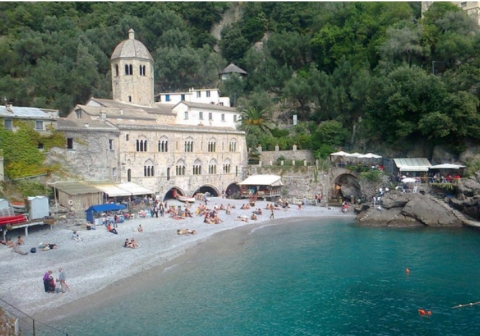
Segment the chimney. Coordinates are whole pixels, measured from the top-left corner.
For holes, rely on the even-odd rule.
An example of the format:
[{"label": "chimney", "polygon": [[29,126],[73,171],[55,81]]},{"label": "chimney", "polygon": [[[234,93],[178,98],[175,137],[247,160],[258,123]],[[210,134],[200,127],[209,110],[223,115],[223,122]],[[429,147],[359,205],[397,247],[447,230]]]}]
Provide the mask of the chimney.
[{"label": "chimney", "polygon": [[101,119],[104,120],[106,119],[106,111],[103,109],[101,109],[100,114]]}]

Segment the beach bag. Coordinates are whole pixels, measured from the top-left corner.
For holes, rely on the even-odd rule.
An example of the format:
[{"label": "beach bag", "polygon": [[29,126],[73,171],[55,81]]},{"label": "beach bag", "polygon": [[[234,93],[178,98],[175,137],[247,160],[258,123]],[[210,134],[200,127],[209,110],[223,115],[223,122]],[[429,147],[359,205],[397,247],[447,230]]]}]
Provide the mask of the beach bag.
[{"label": "beach bag", "polygon": [[36,248],[34,247],[32,248],[31,248],[30,252],[32,253],[36,253]]}]

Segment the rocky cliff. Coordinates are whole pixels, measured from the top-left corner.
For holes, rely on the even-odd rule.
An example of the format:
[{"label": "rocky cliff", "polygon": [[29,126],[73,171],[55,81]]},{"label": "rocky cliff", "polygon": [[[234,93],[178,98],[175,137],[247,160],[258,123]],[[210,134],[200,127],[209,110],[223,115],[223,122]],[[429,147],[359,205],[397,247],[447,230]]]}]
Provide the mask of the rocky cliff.
[{"label": "rocky cliff", "polygon": [[418,226],[449,227],[463,226],[462,217],[456,210],[452,209],[442,201],[436,199],[428,194],[424,195],[419,193],[401,193],[397,191],[392,191],[385,194],[382,200],[382,205],[374,208],[373,204],[368,205],[364,204],[356,207],[355,210],[357,214],[357,223],[362,225],[381,226],[407,227]]}]

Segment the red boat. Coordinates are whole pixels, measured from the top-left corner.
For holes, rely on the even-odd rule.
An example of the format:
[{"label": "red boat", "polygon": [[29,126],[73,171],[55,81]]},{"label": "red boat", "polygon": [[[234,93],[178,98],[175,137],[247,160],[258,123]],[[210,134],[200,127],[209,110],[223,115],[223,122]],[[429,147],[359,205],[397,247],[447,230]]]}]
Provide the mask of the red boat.
[{"label": "red boat", "polygon": [[27,219],[25,215],[17,215],[13,216],[6,216],[0,217],[0,226],[2,225],[17,224],[22,223],[27,221]]}]

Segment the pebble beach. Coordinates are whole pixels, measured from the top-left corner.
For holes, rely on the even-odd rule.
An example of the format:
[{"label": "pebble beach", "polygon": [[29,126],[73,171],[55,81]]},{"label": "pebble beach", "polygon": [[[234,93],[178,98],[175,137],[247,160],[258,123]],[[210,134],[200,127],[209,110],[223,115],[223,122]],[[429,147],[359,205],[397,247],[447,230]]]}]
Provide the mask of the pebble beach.
[{"label": "pebble beach", "polygon": [[[230,215],[226,215],[224,211],[220,211],[219,217],[224,221],[220,224],[207,224],[203,222],[203,216],[194,215],[183,220],[176,220],[167,216],[156,218],[138,218],[120,223],[117,228],[118,234],[109,233],[103,225],[96,226],[96,231],[75,227],[81,239],[80,241],[72,240],[72,228],[54,224],[51,230],[49,225],[31,228],[28,236],[23,238],[25,242],[23,250],[28,251],[42,243],[57,243],[58,249],[44,251],[37,249],[37,253],[17,254],[4,245],[0,245],[0,266],[4,275],[0,281],[0,292],[4,300],[27,314],[41,320],[51,319],[52,311],[58,317],[62,311],[66,313],[69,307],[78,300],[86,304],[116,294],[111,289],[118,281],[129,282],[138,286],[139,275],[156,268],[163,269],[174,264],[189,251],[214,235],[223,231],[242,227],[251,230],[267,225],[296,221],[302,218],[354,217],[352,213],[344,214],[337,208],[328,208],[308,205],[300,210],[294,204],[287,210],[275,210],[275,220],[270,220],[270,211],[265,209],[268,202],[257,200],[255,208],[262,208],[263,215],[258,216],[258,220],[245,222],[237,220],[237,216],[250,215],[254,209],[240,210],[241,205],[246,204],[248,200],[235,200],[216,197],[209,199],[208,207],[231,204],[235,206]],[[42,278],[47,270],[52,270],[54,278],[58,278],[58,268],[63,268],[66,272],[69,289],[66,293],[45,293]],[[124,241],[133,238],[140,244],[137,249],[123,248]],[[24,233],[22,228],[6,234],[13,240]],[[197,234],[177,235],[179,229],[196,230]],[[169,205],[183,205],[183,203],[170,200]],[[190,207],[194,211],[200,203],[196,202]],[[145,232],[136,232],[140,223]]]}]

